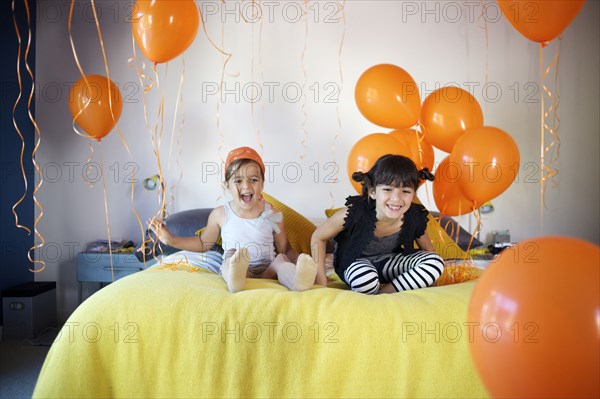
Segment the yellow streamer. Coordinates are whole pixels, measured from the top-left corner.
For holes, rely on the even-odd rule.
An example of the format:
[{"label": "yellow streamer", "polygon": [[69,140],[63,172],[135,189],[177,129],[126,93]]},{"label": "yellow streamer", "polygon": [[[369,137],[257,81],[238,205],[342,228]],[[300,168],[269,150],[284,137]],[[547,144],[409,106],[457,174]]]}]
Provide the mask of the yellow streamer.
[{"label": "yellow streamer", "polygon": [[[262,141],[261,136],[262,129],[264,125],[264,102],[261,96],[260,105],[260,116],[258,124],[256,131],[256,137],[257,141],[260,151],[261,156],[265,155],[264,154],[264,146]],[[262,48],[263,20],[261,17],[259,28],[259,64],[260,80],[264,85],[264,67],[262,59]]]},{"label": "yellow streamer", "polygon": [[[167,165],[167,172],[169,172],[171,164],[171,160],[174,138],[176,134],[177,136],[178,154],[176,162],[180,171],[178,179],[174,184],[170,186],[170,200],[168,205],[174,206],[175,197],[174,194],[175,189],[182,179],[183,171],[181,166],[182,146],[180,139],[182,131],[184,126],[185,118],[184,102],[183,101],[182,90],[185,74],[185,59],[182,54],[182,69],[174,114],[169,153],[169,157]],[[178,110],[181,103],[181,109],[182,117],[176,133],[175,132],[175,128]]]},{"label": "yellow streamer", "polygon": [[[340,103],[341,93],[343,89],[344,81],[342,65],[342,52],[345,39],[346,30],[345,9],[345,0],[342,0],[338,5],[341,11],[342,31],[338,53],[338,67],[340,79],[340,88],[336,105],[336,115],[338,127],[332,142],[332,159],[335,163],[336,155],[336,145],[337,141],[341,135],[342,126],[341,122]],[[330,190],[329,194],[331,202],[330,208],[335,208],[335,199],[333,193],[333,185],[339,180],[339,169],[336,169],[333,181],[330,185]]]},{"label": "yellow streamer", "polygon": [[[560,141],[558,134],[560,124],[560,120],[558,117],[557,110],[560,100],[558,93],[558,71],[560,56],[560,46],[557,50],[553,59],[546,69],[543,68],[543,51],[544,45],[540,45],[540,60],[539,64],[542,88],[541,99],[540,153],[540,208],[541,228],[542,234],[544,230],[544,209],[548,209],[546,202],[545,195],[548,179],[552,182],[554,189],[557,185],[555,179],[559,172],[553,163],[559,159]],[[545,84],[545,79],[553,67],[556,67],[555,82],[556,97],[552,92]],[[546,110],[545,101],[545,96],[547,96],[552,100],[552,104]],[[545,143],[546,131],[551,135],[551,141],[547,146]],[[547,123],[547,119],[551,112],[553,115],[552,127]],[[554,148],[555,153],[551,153]]]},{"label": "yellow streamer", "polygon": [[304,38],[304,42],[300,60],[304,79],[301,90],[303,100],[302,101],[301,110],[303,115],[303,119],[301,125],[301,129],[303,133],[303,137],[301,142],[304,152],[300,155],[300,159],[304,160],[306,156],[308,133],[306,126],[308,119],[308,115],[306,111],[307,97],[306,93],[307,75],[306,67],[305,62],[305,56],[307,47],[308,39],[308,28],[309,24],[308,11],[308,0],[304,0],[304,7],[303,11],[305,23]]},{"label": "yellow streamer", "polygon": [[12,14],[15,31],[18,41],[18,53],[16,67],[19,90],[19,93],[12,110],[12,118],[15,129],[21,140],[20,164],[24,185],[24,191],[22,195],[14,205],[13,204],[12,210],[15,220],[16,227],[26,230],[30,236],[31,230],[27,227],[20,224],[16,209],[26,196],[28,188],[27,178],[24,166],[23,159],[25,147],[25,140],[19,128],[15,118],[15,112],[22,96],[22,83],[20,71],[21,47],[21,38],[17,24],[15,12],[15,0],[12,0]]},{"label": "yellow streamer", "polygon": [[40,269],[28,269],[32,272],[42,272],[45,268],[45,261],[32,258],[32,252],[43,247],[45,242],[43,235],[39,232],[37,227],[44,213],[43,207],[36,197],[36,195],[43,183],[43,174],[35,158],[41,142],[41,131],[31,112],[31,103],[34,97],[35,87],[35,81],[33,73],[29,65],[28,61],[31,44],[32,35],[31,26],[31,18],[28,0],[24,0],[27,18],[28,30],[28,39],[24,57],[26,69],[31,79],[31,89],[27,104],[27,110],[29,118],[33,125],[36,133],[34,148],[32,152],[32,162],[36,171],[39,176],[39,181],[35,186],[32,194],[33,200],[39,211],[39,215],[35,218],[33,226],[34,235],[38,238],[40,242],[32,246],[28,251],[27,257],[31,263],[41,265]]}]

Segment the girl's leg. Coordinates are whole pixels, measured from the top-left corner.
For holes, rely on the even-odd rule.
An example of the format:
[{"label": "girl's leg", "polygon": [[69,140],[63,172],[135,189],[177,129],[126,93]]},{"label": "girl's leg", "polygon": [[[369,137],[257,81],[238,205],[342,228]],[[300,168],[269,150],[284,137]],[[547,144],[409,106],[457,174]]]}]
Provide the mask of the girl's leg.
[{"label": "girl's leg", "polygon": [[437,279],[441,276],[444,266],[444,262],[442,258],[434,252],[420,251],[409,255],[400,254],[390,259],[384,266],[382,272],[384,279],[390,281],[390,284],[381,289],[381,293],[391,293],[416,289],[428,287],[434,284]]},{"label": "girl's leg", "polygon": [[380,283],[377,271],[374,265],[366,259],[358,259],[349,266],[344,272],[344,278],[351,288],[354,291],[367,294],[377,294],[380,288]]},{"label": "girl's leg", "polygon": [[269,273],[271,268],[275,272],[280,283],[292,291],[303,291],[312,287],[315,281],[317,270],[317,265],[312,258],[312,257],[306,254],[300,254],[295,265],[283,254],[278,254],[273,262],[263,275]]},{"label": "girl's leg", "polygon": [[227,284],[228,288],[231,293],[235,293],[243,290],[245,285],[246,275],[249,264],[249,256],[247,248],[241,248],[239,251],[231,250],[227,252],[221,269],[221,273]]}]

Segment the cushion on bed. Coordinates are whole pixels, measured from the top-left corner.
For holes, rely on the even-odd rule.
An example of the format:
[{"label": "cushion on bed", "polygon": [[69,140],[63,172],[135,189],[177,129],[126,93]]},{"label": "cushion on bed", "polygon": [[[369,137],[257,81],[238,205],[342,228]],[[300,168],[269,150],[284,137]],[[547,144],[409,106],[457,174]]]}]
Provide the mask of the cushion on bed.
[{"label": "cushion on bed", "polygon": [[282,213],[284,222],[284,227],[290,244],[299,254],[302,253],[311,254],[311,248],[310,244],[312,233],[316,230],[316,226],[306,218],[296,211],[263,191],[263,196],[265,200]]},{"label": "cushion on bed", "polygon": [[[166,218],[165,223],[173,235],[186,237],[194,236],[198,229],[206,226],[207,220],[212,208],[202,208],[177,212],[170,215]],[[145,245],[143,251],[141,243],[135,250],[136,257],[142,262],[149,261],[157,256],[168,255],[179,251],[179,249],[158,242],[155,235],[150,230],[146,230],[145,241]]]}]

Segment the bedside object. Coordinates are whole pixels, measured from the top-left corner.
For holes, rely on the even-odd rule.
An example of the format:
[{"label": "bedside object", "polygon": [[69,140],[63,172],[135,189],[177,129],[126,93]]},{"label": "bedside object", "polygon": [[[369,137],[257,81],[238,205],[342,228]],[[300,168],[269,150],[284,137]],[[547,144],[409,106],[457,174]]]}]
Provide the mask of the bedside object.
[{"label": "bedside object", "polygon": [[[84,282],[90,282],[99,283],[101,288],[107,284],[129,275],[133,274],[145,269],[148,265],[139,261],[134,253],[112,253],[112,271],[111,269],[110,254],[98,252],[80,252],[77,256],[78,303],[82,303],[82,288]],[[114,272],[114,281],[113,278],[113,270]]]},{"label": "bedside object", "polygon": [[57,323],[56,308],[56,282],[29,282],[4,290],[2,294],[3,319],[2,340],[9,340],[34,339],[45,330],[52,327],[56,327]]}]

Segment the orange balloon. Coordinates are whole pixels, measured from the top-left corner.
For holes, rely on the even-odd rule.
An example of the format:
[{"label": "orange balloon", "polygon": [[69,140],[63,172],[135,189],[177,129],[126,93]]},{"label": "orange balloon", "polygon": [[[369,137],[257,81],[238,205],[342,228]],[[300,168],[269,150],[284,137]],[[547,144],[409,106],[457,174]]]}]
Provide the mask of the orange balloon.
[{"label": "orange balloon", "polygon": [[449,216],[458,216],[472,212],[475,208],[473,202],[463,195],[460,189],[458,182],[462,172],[459,165],[451,164],[449,155],[438,165],[435,174],[435,178],[432,189],[435,203],[441,214]]},{"label": "orange balloon", "polygon": [[433,147],[425,138],[423,134],[413,129],[399,129],[388,133],[402,143],[402,151],[397,154],[410,158],[416,165],[418,169],[428,168],[430,172],[433,171],[434,163],[434,152]]},{"label": "orange balloon", "polygon": [[145,57],[157,64],[169,61],[181,54],[191,45],[195,38],[199,27],[199,13],[194,0],[137,0],[135,8],[136,12],[132,24],[133,33],[135,40]]},{"label": "orange balloon", "polygon": [[365,136],[355,143],[348,156],[347,169],[348,176],[353,186],[358,193],[362,195],[362,188],[361,184],[352,180],[352,174],[357,171],[368,172],[378,159],[383,156],[389,154],[399,154],[403,149],[401,142],[388,134],[380,133],[373,133]]},{"label": "orange balloon", "polygon": [[579,239],[553,236],[527,240],[505,250],[491,263],[475,286],[469,305],[468,316],[470,347],[475,366],[490,395],[495,398],[600,398],[600,289],[600,247]]},{"label": "orange balloon", "polygon": [[420,117],[421,104],[419,90],[413,78],[404,70],[398,66],[387,64],[380,64],[370,68],[362,74],[357,83],[355,90],[355,100],[362,115],[374,124],[388,128],[407,128],[415,125]]},{"label": "orange balloon", "polygon": [[585,1],[583,0],[496,0],[505,18],[511,23],[514,28],[527,38],[533,41],[546,44],[561,34],[574,19],[580,11]]},{"label": "orange balloon", "polygon": [[518,148],[515,142],[509,134],[497,128],[484,126],[467,130],[457,141],[450,155],[450,163],[460,166],[461,174],[459,181],[459,186],[462,193],[478,207],[502,193],[511,185],[517,175],[520,162],[520,156]]},{"label": "orange balloon", "polygon": [[480,105],[474,97],[468,92],[462,89],[455,87],[445,87],[435,91],[427,96],[422,106],[421,119],[421,123],[425,126],[424,133],[426,138],[432,145],[445,152],[451,152],[456,140],[468,129],[483,126],[483,113]]},{"label": "orange balloon", "polygon": [[123,102],[121,94],[116,84],[104,76],[98,75],[90,75],[85,78],[80,79],[71,89],[69,95],[69,110],[76,123],[86,132],[92,137],[99,140],[109,134],[114,127],[121,115]]}]

